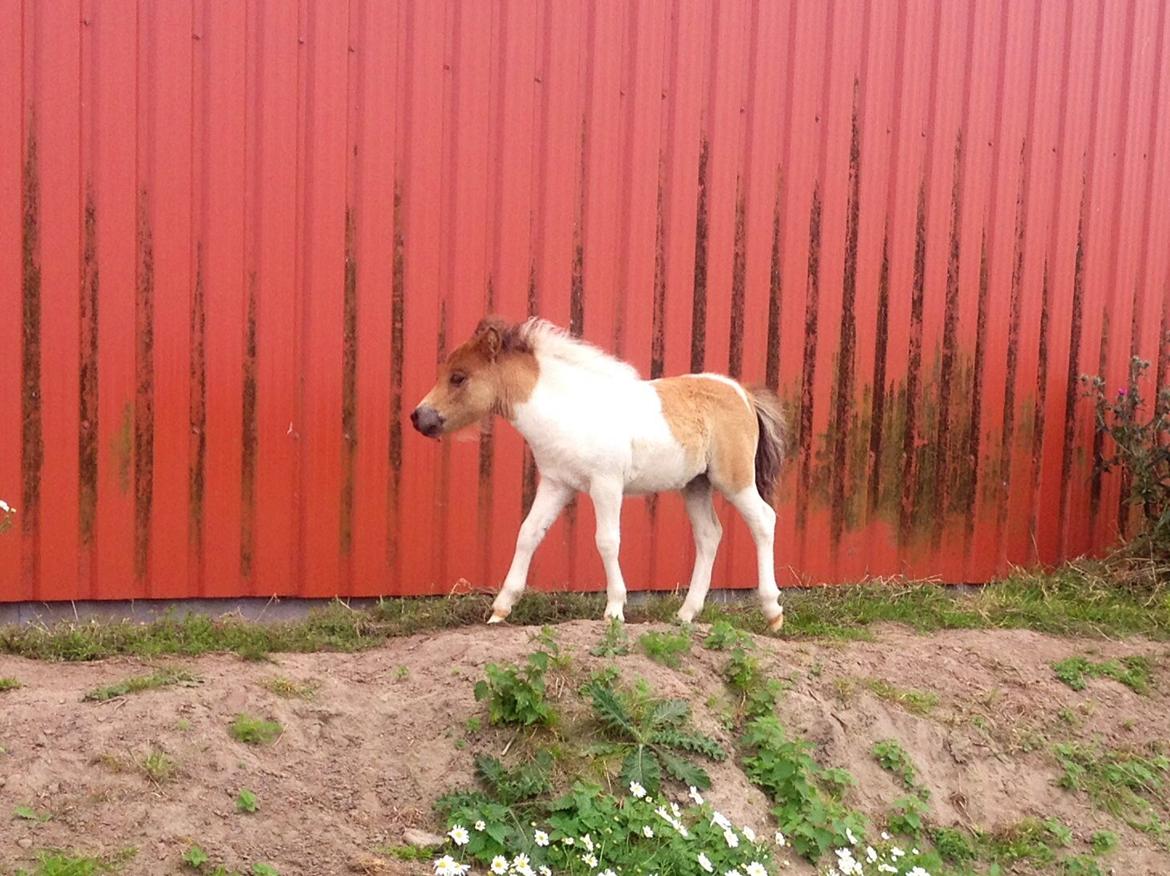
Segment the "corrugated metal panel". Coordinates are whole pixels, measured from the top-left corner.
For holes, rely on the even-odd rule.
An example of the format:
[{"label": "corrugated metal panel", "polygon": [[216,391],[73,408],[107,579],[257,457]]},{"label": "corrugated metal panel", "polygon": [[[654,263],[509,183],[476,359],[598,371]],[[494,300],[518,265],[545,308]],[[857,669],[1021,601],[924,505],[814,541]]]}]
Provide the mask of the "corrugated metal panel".
[{"label": "corrugated metal panel", "polygon": [[[1157,360],[1164,381],[1170,281],[1170,43],[1168,2],[734,2],[433,2],[265,3],[0,0],[0,495],[20,506],[21,529],[0,540],[0,600],[293,594],[315,596],[448,592],[459,580],[494,587],[503,573],[535,476],[519,437],[507,427],[437,446],[403,428],[404,415],[432,383],[436,363],[490,309],[515,318],[539,312],[632,361],[648,376],[709,368],[776,385],[795,411],[798,453],[783,485],[777,558],[789,584],[904,572],[955,581],[986,581],[1013,563],[1050,562],[1108,546],[1124,517],[1118,480],[1095,474],[1092,411],[1076,385],[1080,372],[1104,372],[1120,386],[1131,354]],[[672,588],[689,578],[689,533],[680,499],[628,502],[622,556],[631,587]],[[536,558],[538,587],[599,587],[590,507],[574,505]],[[750,586],[755,570],[746,530],[729,525],[716,585]]]}]

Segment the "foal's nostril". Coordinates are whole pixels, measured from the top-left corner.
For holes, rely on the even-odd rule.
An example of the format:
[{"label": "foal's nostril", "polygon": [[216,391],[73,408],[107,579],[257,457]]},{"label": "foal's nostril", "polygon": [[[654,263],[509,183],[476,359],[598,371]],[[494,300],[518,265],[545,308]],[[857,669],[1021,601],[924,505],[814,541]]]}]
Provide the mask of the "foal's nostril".
[{"label": "foal's nostril", "polygon": [[411,413],[411,422],[415,429],[427,437],[438,437],[442,430],[443,418],[436,410],[428,406],[421,405]]},{"label": "foal's nostril", "polygon": [[412,424],[417,430],[419,427],[419,411],[417,408],[411,412],[410,419]]}]

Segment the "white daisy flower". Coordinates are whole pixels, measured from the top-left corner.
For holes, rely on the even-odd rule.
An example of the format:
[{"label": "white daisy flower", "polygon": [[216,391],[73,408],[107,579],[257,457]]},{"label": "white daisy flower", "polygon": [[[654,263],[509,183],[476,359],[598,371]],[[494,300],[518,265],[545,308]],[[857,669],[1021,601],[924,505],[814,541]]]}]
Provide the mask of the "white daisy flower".
[{"label": "white daisy flower", "polygon": [[585,834],[582,838],[582,842],[587,850],[587,851],[592,852],[594,849],[594,845],[592,840],[589,834]]},{"label": "white daisy flower", "polygon": [[647,838],[654,838],[654,831],[650,825],[645,825],[642,830],[642,834]]},{"label": "white daisy flower", "polygon": [[704,801],[698,790],[695,786],[691,786],[688,792],[689,796],[696,805],[702,805]]},{"label": "white daisy flower", "polygon": [[490,871],[498,876],[501,874],[506,874],[509,865],[507,859],[501,855],[497,855],[492,860],[490,864]]},{"label": "white daisy flower", "polygon": [[785,847],[787,843],[786,839],[782,832],[777,831],[775,835],[775,840],[776,844],[780,847]]},{"label": "white daisy flower", "polygon": [[756,841],[757,837],[754,831],[751,827],[745,825],[741,828],[741,832],[748,841],[753,843]]},{"label": "white daisy flower", "polygon": [[486,823],[482,820],[477,820],[474,825],[474,829],[481,832],[486,829]]},{"label": "white daisy flower", "polygon": [[461,846],[465,845],[469,842],[470,836],[468,831],[460,825],[454,825],[448,833],[448,835],[457,846]]},{"label": "white daisy flower", "polygon": [[574,838],[570,836],[564,836],[561,841],[564,845],[569,846],[573,846],[575,842]]},{"label": "white daisy flower", "polygon": [[704,853],[700,853],[697,859],[700,867],[708,873],[714,873],[714,868],[709,858]]},{"label": "white daisy flower", "polygon": [[629,786],[630,793],[636,798],[641,799],[646,796],[646,790],[642,785],[637,782],[631,782]]},{"label": "white daisy flower", "polygon": [[731,828],[731,823],[727,818],[717,811],[712,814],[712,823],[725,830]]},{"label": "white daisy flower", "polygon": [[541,830],[536,830],[534,833],[534,841],[537,846],[545,847],[549,845],[549,835],[545,832]]},{"label": "white daisy flower", "polygon": [[899,847],[893,847],[890,851],[891,856],[895,858],[895,859],[900,858],[905,854],[904,850]]},{"label": "white daisy flower", "polygon": [[512,864],[512,868],[517,870],[524,869],[528,869],[530,861],[527,855],[520,853],[513,858]]},{"label": "white daisy flower", "polygon": [[746,876],[767,876],[767,871],[765,867],[758,862],[753,861],[746,866]]},{"label": "white daisy flower", "polygon": [[851,844],[856,845],[858,841],[852,831],[847,826],[846,831],[846,836]]},{"label": "white daisy flower", "polygon": [[724,832],[725,841],[729,848],[737,848],[739,844],[739,837],[730,829],[726,829]]},{"label": "white daisy flower", "polygon": [[546,865],[541,865],[538,869],[540,876],[552,876],[552,872],[550,868]]},{"label": "white daisy flower", "polygon": [[876,850],[871,846],[866,847],[866,856],[868,861],[872,863],[876,861],[878,857]]},{"label": "white daisy flower", "polygon": [[581,860],[591,868],[595,868],[598,864],[597,858],[591,853],[586,854],[581,856]]}]

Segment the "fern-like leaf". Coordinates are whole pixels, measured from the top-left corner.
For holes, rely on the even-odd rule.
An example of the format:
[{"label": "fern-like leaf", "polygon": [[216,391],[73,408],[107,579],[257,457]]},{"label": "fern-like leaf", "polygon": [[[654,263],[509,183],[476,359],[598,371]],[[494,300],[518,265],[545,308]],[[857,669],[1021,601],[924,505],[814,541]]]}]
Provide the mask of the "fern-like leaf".
[{"label": "fern-like leaf", "polygon": [[690,716],[690,705],[682,700],[672,699],[655,702],[646,720],[646,724],[652,729],[670,728],[682,726]]},{"label": "fern-like leaf", "polygon": [[612,687],[595,681],[586,686],[594,707],[594,714],[599,721],[610,729],[623,735],[631,741],[641,742],[641,734],[626,706]]},{"label": "fern-like leaf", "polygon": [[626,788],[635,782],[641,785],[651,794],[657,793],[661,782],[661,771],[658,759],[655,752],[647,746],[637,745],[632,749],[623,762],[621,774],[621,780]]},{"label": "fern-like leaf", "polygon": [[656,753],[663,769],[670,776],[685,786],[698,788],[704,790],[710,787],[711,781],[709,775],[702,768],[683,759],[667,749],[657,749]]},{"label": "fern-like leaf", "polygon": [[727,758],[727,753],[715,740],[701,734],[672,729],[666,729],[652,734],[649,741],[656,745],[701,754],[714,761],[721,761]]}]

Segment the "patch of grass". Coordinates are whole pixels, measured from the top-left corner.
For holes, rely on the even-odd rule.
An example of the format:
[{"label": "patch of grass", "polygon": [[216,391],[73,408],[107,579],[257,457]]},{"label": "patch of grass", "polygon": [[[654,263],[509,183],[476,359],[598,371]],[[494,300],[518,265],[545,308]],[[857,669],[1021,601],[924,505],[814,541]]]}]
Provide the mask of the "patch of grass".
[{"label": "patch of grass", "polygon": [[300,682],[281,676],[276,676],[262,682],[263,686],[270,692],[277,696],[288,699],[312,700],[320,686],[320,681],[308,681]]},{"label": "patch of grass", "polygon": [[1071,832],[1060,822],[1054,819],[1025,819],[1015,824],[995,832],[981,834],[979,838],[981,856],[994,863],[1009,867],[1019,862],[1035,866],[1049,865],[1057,859],[1053,846],[1061,847],[1067,845],[1071,838]]},{"label": "patch of grass", "polygon": [[11,677],[0,677],[0,693],[15,690],[22,687],[22,683],[16,679]]},{"label": "patch of grass", "polygon": [[[922,632],[944,629],[1028,629],[1055,634],[1113,638],[1136,635],[1162,640],[1170,639],[1170,598],[1117,585],[1106,563],[1079,562],[1047,574],[1021,572],[982,588],[958,591],[930,582],[882,581],[853,586],[838,586],[786,591],[785,638],[832,637],[842,639],[872,638],[871,627],[884,623],[901,623]],[[354,651],[376,646],[387,638],[482,623],[490,614],[491,594],[474,594],[454,597],[389,599],[359,611],[337,601],[294,622],[255,623],[239,618],[177,613],[152,623],[118,622],[59,623],[53,626],[24,625],[0,628],[0,652],[36,659],[86,661],[122,654],[149,657],[167,654],[192,655],[214,652],[262,654],[286,652]],[[601,617],[605,602],[602,594],[527,592],[508,619],[515,625],[540,625]],[[765,624],[754,602],[746,600],[741,604],[712,604],[705,609],[710,620],[755,633],[765,633]],[[630,622],[671,621],[680,603],[677,596],[652,597],[626,607]]]},{"label": "patch of grass", "polygon": [[608,623],[601,639],[597,645],[590,649],[590,653],[594,656],[603,657],[623,656],[629,653],[629,641],[624,624],[616,619],[611,619]]},{"label": "patch of grass", "polygon": [[237,714],[229,729],[229,733],[238,742],[253,745],[270,745],[284,732],[282,726],[277,722],[263,719],[241,713]]},{"label": "patch of grass", "polygon": [[640,636],[638,642],[645,654],[654,661],[672,668],[679,668],[681,661],[681,656],[689,653],[691,642],[690,636],[684,632],[673,632],[651,631]]},{"label": "patch of grass", "polygon": [[1105,677],[1113,679],[1143,695],[1148,692],[1152,684],[1152,673],[1149,659],[1141,656],[1124,657],[1121,661],[1109,660],[1102,662],[1094,662],[1083,656],[1074,656],[1052,664],[1052,668],[1059,679],[1074,690],[1080,691],[1086,688],[1086,678],[1097,677]]},{"label": "patch of grass", "polygon": [[1159,832],[1163,829],[1161,817],[1170,805],[1164,778],[1170,770],[1170,759],[1161,754],[1146,755],[1134,752],[1078,743],[1062,743],[1055,746],[1054,752],[1062,773],[1058,784],[1064,789],[1087,794],[1095,807],[1120,819],[1136,829]]},{"label": "patch of grass", "polygon": [[83,855],[57,850],[46,850],[39,853],[34,870],[16,870],[14,876],[94,876],[115,873],[138,853],[136,849],[129,848],[101,858]]},{"label": "patch of grass", "polygon": [[1097,831],[1093,833],[1090,839],[1090,845],[1095,855],[1104,855],[1113,851],[1117,846],[1119,842],[1117,834],[1111,831]]},{"label": "patch of grass", "polygon": [[395,846],[381,846],[375,849],[376,853],[393,859],[405,861],[430,861],[435,857],[434,850],[423,847],[403,845]]},{"label": "patch of grass", "polygon": [[246,788],[240,790],[235,801],[237,811],[246,814],[251,814],[256,812],[259,808],[258,799],[254,792]]},{"label": "patch of grass", "polygon": [[251,870],[251,876],[280,876],[279,871],[272,865],[265,863],[253,863]]},{"label": "patch of grass", "polygon": [[15,819],[39,822],[45,822],[50,820],[52,816],[48,813],[43,813],[38,811],[32,807],[25,805],[17,805],[12,812]]},{"label": "patch of grass", "polygon": [[919,716],[927,716],[938,705],[939,697],[936,693],[899,688],[881,679],[868,679],[865,683],[865,687],[876,696],[888,702],[895,703],[906,711]]},{"label": "patch of grass", "polygon": [[170,781],[175,777],[177,770],[177,765],[167,754],[156,750],[147,754],[141,764],[142,771],[149,779],[157,784],[162,784]]},{"label": "patch of grass", "polygon": [[974,839],[966,832],[956,827],[933,827],[928,830],[929,837],[939,855],[948,863],[961,865],[975,860],[979,856]]},{"label": "patch of grass", "polygon": [[1105,876],[1096,859],[1087,855],[1076,855],[1064,859],[1061,863],[1062,871],[1065,876]]},{"label": "patch of grass", "polygon": [[83,696],[83,701],[99,702],[159,688],[183,684],[188,685],[198,683],[198,678],[186,670],[176,669],[163,669],[146,675],[134,676],[113,684],[91,690]]}]

